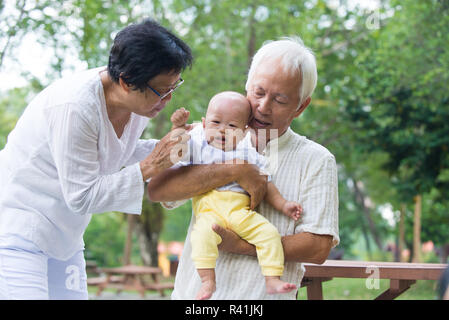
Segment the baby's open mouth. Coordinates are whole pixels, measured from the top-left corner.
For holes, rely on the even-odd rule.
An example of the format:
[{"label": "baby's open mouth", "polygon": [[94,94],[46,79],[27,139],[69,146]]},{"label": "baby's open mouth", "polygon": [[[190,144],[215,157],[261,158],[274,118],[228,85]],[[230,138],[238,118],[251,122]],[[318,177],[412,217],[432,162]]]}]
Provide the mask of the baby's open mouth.
[{"label": "baby's open mouth", "polygon": [[214,137],[214,141],[218,142],[219,143],[224,144],[226,142],[226,138],[223,136],[217,136],[219,137]]}]

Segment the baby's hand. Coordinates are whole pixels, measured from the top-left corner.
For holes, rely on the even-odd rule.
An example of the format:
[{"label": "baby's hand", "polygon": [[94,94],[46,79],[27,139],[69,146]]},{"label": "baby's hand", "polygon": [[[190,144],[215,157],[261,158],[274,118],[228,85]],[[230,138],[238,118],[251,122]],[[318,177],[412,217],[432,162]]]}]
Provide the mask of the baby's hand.
[{"label": "baby's hand", "polygon": [[[188,129],[186,126],[187,121],[189,117],[190,113],[189,111],[184,108],[180,108],[175,111],[172,115],[170,119],[172,123],[172,130],[176,128],[181,128]],[[187,125],[189,128],[190,126],[191,125]]]},{"label": "baby's hand", "polygon": [[300,204],[297,203],[292,201],[286,201],[284,205],[283,204],[282,212],[286,215],[290,217],[296,221],[299,219],[303,210]]}]

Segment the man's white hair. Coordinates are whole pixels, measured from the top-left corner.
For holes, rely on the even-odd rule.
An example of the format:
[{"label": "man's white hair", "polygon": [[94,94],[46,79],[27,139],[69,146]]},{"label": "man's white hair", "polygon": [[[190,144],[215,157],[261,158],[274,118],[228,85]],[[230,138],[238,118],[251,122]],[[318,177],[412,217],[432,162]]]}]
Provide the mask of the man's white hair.
[{"label": "man's white hair", "polygon": [[283,71],[293,75],[295,74],[301,77],[301,84],[299,88],[299,95],[300,99],[298,109],[304,102],[308,98],[312,95],[317,83],[317,70],[315,57],[311,49],[305,46],[302,40],[298,35],[293,37],[284,37],[279,40],[273,41],[266,41],[253,57],[251,65],[248,74],[246,85],[246,90],[248,91],[250,83],[256,69],[257,69],[261,62],[274,59],[281,58],[281,67]]}]

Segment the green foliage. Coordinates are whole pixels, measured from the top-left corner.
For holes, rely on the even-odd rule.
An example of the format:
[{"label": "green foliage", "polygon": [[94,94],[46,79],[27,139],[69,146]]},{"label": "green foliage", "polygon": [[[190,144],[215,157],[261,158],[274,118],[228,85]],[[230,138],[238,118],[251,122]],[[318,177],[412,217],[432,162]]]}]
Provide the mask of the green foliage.
[{"label": "green foliage", "polygon": [[18,118],[18,109],[23,109],[26,104],[25,98],[26,94],[26,91],[21,89],[13,89],[6,96],[0,97],[0,115],[1,113],[0,122],[0,148],[3,148],[6,143],[6,138],[10,131],[13,129]]},{"label": "green foliage", "polygon": [[[447,190],[449,185],[446,177],[449,164],[449,128],[445,125],[449,116],[449,94],[444,83],[448,83],[447,65],[449,61],[449,56],[444,48],[449,40],[448,34],[440,31],[449,28],[449,21],[446,9],[434,1],[423,2],[409,1],[401,1],[396,8],[394,15],[382,29],[366,43],[365,51],[360,53],[355,60],[359,76],[351,85],[357,94],[348,98],[345,106],[345,110],[356,136],[354,144],[360,151],[369,155],[378,151],[388,154],[388,158],[383,163],[382,169],[389,173],[392,188],[396,190],[398,202],[411,203],[414,195],[432,193],[436,189],[443,193]],[[423,233],[440,245],[448,241],[440,236],[448,231],[445,225],[436,222],[449,219],[448,213],[438,208],[447,208],[447,204],[439,204],[443,199],[430,195],[431,202],[423,208]],[[434,234],[430,237],[428,229]]]},{"label": "green foliage", "polygon": [[[186,82],[173,96],[172,100],[156,119],[151,119],[143,138],[162,138],[170,128],[169,117],[176,108],[184,107],[191,111],[191,121],[199,121],[205,112],[209,99],[219,91],[234,90],[244,93],[246,77],[251,58],[264,41],[297,34],[316,53],[319,78],[311,105],[292,125],[293,130],[327,147],[336,157],[339,171],[340,225],[341,245],[349,254],[359,248],[361,239],[367,249],[377,233],[384,241],[390,241],[396,233],[381,215],[381,206],[389,202],[396,211],[404,201],[407,205],[406,241],[411,242],[412,197],[419,192],[423,194],[422,238],[440,244],[447,243],[448,204],[445,198],[449,184],[449,130],[446,123],[449,116],[447,83],[449,79],[449,33],[449,9],[445,1],[383,0],[377,12],[370,11],[350,1],[339,1],[339,7],[332,1],[322,0],[306,1],[202,0],[142,1],[73,0],[65,1],[43,0],[20,0],[7,6],[0,0],[0,69],[6,57],[12,60],[24,36],[32,32],[47,49],[54,53],[47,79],[41,83],[28,75],[31,85],[0,93],[0,149],[4,146],[8,134],[32,96],[72,66],[65,57],[74,56],[90,68],[105,65],[113,38],[122,27],[147,17],[155,18],[177,34],[191,46],[195,58],[193,67],[182,74]],[[87,252],[102,265],[115,265],[122,254],[126,234],[124,221],[118,214],[95,215],[85,235]],[[158,204],[146,208],[139,219],[152,232],[166,241],[184,239],[191,216],[191,203],[172,211],[162,210]],[[368,28],[367,19],[375,12],[380,24],[375,28]],[[369,207],[357,199],[354,184],[359,186]]]},{"label": "green foliage", "polygon": [[175,209],[171,210],[165,210],[165,214],[164,227],[161,234],[160,240],[167,242],[172,241],[178,241],[183,242],[186,238],[187,234],[187,230],[192,216],[192,210],[191,201],[188,201],[187,203]]},{"label": "green foliage", "polygon": [[95,261],[100,266],[116,266],[121,265],[120,257],[123,257],[126,235],[126,224],[122,214],[114,212],[97,215],[93,215],[89,226],[84,235],[85,247],[85,252],[86,259]]},{"label": "green foliage", "polygon": [[[394,18],[381,31],[378,39],[371,42],[372,47],[356,60],[365,81],[359,83],[358,89],[366,94],[348,102],[347,110],[357,129],[364,135],[360,140],[364,145],[366,151],[381,150],[389,154],[389,158],[384,167],[397,178],[399,187],[406,192],[406,198],[419,193],[428,192],[434,186],[445,187],[444,183],[436,181],[441,171],[449,166],[449,154],[446,150],[449,142],[449,132],[445,123],[449,116],[449,95],[447,89],[442,87],[442,83],[447,83],[449,75],[440,68],[449,62],[449,56],[441,51],[441,47],[448,43],[449,35],[438,31],[449,27],[449,19],[441,13],[439,6],[430,2],[402,1],[401,9],[396,11]],[[369,107],[363,108],[365,102]],[[431,38],[433,41],[424,41]]]}]

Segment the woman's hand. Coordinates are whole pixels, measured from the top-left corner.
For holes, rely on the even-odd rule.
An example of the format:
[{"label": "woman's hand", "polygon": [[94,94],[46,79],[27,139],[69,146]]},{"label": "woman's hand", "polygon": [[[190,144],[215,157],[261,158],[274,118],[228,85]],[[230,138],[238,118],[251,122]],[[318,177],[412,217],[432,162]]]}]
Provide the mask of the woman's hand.
[{"label": "woman's hand", "polygon": [[190,139],[190,135],[188,135],[186,130],[182,128],[178,128],[171,131],[161,139],[149,156],[140,162],[140,166],[143,178],[145,181],[166,169],[169,168],[179,161],[187,151],[187,143]]}]

